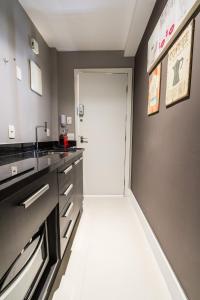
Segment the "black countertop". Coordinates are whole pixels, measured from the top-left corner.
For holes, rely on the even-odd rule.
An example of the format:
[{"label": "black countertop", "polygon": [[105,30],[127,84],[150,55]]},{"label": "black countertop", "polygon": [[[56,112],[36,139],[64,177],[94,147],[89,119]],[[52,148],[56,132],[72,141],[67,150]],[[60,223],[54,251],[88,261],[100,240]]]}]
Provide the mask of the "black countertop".
[{"label": "black countertop", "polygon": [[7,196],[8,193],[14,192],[15,189],[28,183],[47,173],[52,171],[61,166],[67,163],[71,164],[70,163],[74,160],[82,155],[84,149],[79,149],[71,151],[65,152],[46,151],[42,151],[38,153],[34,151],[25,152],[12,155],[0,155],[0,200]]}]

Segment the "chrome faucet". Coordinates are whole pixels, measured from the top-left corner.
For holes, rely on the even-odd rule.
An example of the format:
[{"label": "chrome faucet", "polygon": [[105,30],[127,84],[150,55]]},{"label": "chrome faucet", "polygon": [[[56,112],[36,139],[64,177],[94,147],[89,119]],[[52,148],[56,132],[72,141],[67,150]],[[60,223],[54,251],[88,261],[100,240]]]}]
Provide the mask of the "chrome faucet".
[{"label": "chrome faucet", "polygon": [[38,129],[40,128],[44,128],[44,132],[47,132],[47,127],[48,123],[46,122],[45,121],[43,126],[41,125],[35,127],[36,142],[36,149],[37,153],[39,149],[38,142]]}]

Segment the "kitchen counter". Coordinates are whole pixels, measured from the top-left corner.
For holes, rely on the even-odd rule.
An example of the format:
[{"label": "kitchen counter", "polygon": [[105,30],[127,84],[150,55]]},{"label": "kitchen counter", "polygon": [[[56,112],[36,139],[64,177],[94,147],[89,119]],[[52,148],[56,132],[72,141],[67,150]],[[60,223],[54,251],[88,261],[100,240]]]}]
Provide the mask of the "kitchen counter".
[{"label": "kitchen counter", "polygon": [[42,151],[38,153],[32,151],[14,155],[5,156],[0,156],[0,201],[12,192],[21,187],[27,184],[45,174],[52,171],[61,166],[67,163],[71,164],[70,163],[74,160],[82,155],[84,149],[75,150],[66,152]]},{"label": "kitchen counter", "polygon": [[[1,287],[0,292],[3,296],[9,291],[9,299],[14,297],[12,293],[15,288],[15,282],[12,277],[12,274],[16,275],[21,279],[20,286],[24,285],[24,289],[20,290],[20,300],[26,295],[32,299],[43,299],[47,300],[51,291],[53,292],[54,280],[60,281],[60,275],[63,271],[62,262],[68,260],[74,235],[83,210],[83,149],[74,148],[70,148],[66,151],[60,147],[49,147],[45,149],[41,147],[39,153],[32,150],[27,150],[26,144],[20,152],[14,152],[13,148],[10,149],[6,146],[0,147],[0,249],[0,279],[5,278]],[[27,274],[31,281],[31,290],[28,296],[25,283]],[[34,274],[36,268],[37,274],[37,281]],[[34,270],[31,268],[35,263]],[[8,284],[4,286],[4,281]]]}]

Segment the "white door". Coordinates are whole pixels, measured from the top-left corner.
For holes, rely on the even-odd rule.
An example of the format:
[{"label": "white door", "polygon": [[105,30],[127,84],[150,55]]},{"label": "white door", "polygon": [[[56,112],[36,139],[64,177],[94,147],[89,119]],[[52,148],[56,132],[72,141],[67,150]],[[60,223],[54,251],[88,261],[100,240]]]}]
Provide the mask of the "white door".
[{"label": "white door", "polygon": [[78,136],[78,147],[85,147],[84,158],[84,195],[124,195],[125,167],[125,155],[126,151],[125,147],[126,131],[127,90],[128,78],[128,74],[99,73],[81,72],[79,76],[79,103],[84,109],[84,115],[78,117],[78,126],[77,130]]}]

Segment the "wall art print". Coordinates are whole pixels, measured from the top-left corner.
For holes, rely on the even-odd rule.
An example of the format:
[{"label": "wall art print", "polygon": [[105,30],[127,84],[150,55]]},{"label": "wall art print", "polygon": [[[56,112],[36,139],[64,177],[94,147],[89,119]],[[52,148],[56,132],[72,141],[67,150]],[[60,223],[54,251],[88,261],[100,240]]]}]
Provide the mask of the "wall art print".
[{"label": "wall art print", "polygon": [[149,40],[148,45],[148,64],[147,69],[149,74],[153,68],[170,46],[174,39],[178,36],[180,32],[186,24],[186,23],[200,4],[200,0],[168,0],[166,5],[152,34]]},{"label": "wall art print", "polygon": [[173,46],[169,51],[168,56],[167,76],[166,99],[166,107],[176,102],[184,99],[189,98],[190,89],[191,73],[192,54],[193,46],[194,21],[192,21],[183,32]]},{"label": "wall art print", "polygon": [[42,78],[42,72],[40,68],[34,61],[30,60],[30,73],[31,89],[33,91],[39,95],[41,96],[43,95]]},{"label": "wall art print", "polygon": [[159,111],[160,101],[160,94],[161,76],[161,62],[152,72],[149,77],[149,86],[148,105],[148,115],[154,114],[155,113]]}]

